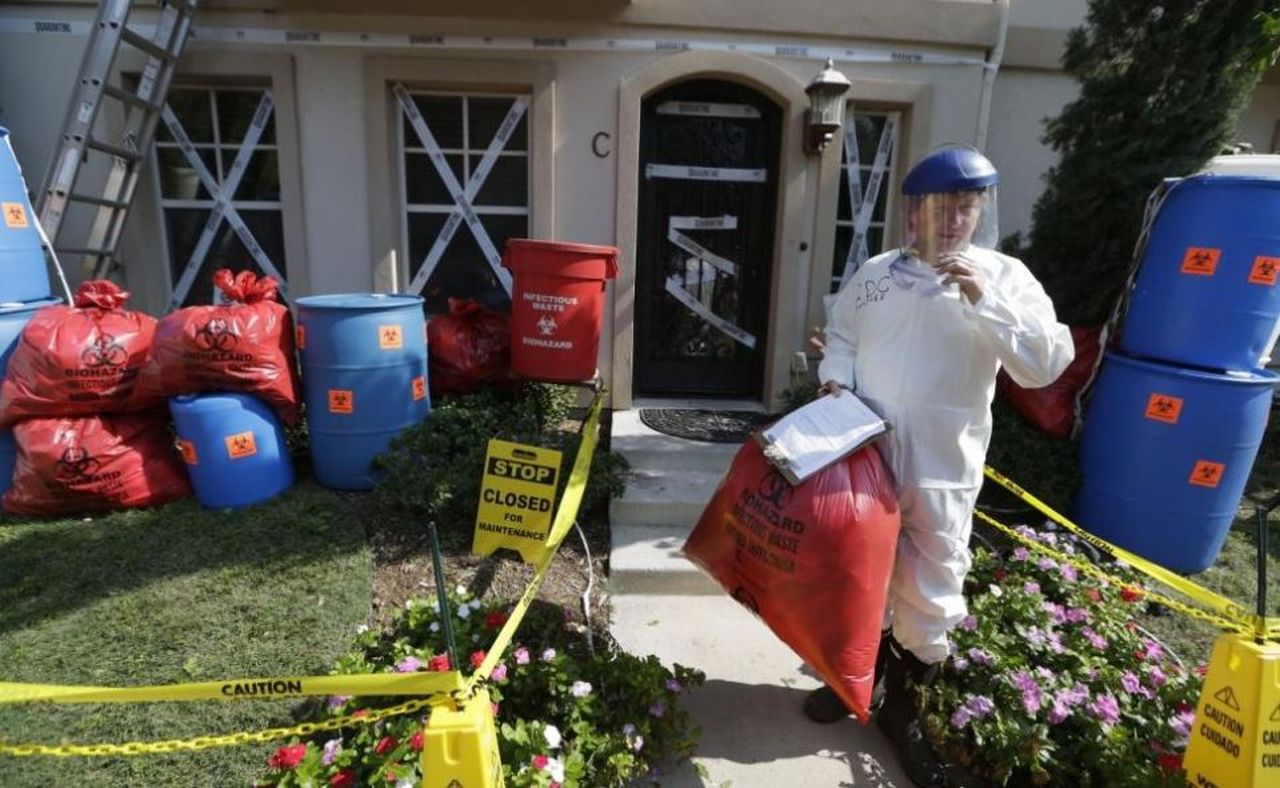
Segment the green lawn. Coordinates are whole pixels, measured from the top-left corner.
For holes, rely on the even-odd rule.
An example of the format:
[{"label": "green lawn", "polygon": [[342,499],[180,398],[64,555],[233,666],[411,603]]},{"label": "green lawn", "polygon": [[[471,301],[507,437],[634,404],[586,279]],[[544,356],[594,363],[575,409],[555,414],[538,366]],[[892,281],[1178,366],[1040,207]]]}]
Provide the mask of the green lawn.
[{"label": "green lawn", "polygon": [[[373,567],[358,513],[363,497],[338,495],[307,481],[269,504],[235,512],[210,512],[189,500],[155,510],[34,523],[0,517],[0,680],[113,686],[242,677],[325,673],[370,612]],[[124,742],[251,730],[291,723],[301,704],[259,702],[55,706],[39,705],[0,706],[0,737],[10,742]],[[0,787],[65,785],[124,786],[250,785],[261,774],[272,745],[254,745],[189,754],[112,759],[0,758]]]}]

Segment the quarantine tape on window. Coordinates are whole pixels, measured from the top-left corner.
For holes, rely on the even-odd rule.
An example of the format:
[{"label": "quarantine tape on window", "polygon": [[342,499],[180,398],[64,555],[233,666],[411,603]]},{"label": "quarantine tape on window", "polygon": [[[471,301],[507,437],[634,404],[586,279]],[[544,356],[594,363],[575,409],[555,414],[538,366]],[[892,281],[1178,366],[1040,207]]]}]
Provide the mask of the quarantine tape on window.
[{"label": "quarantine tape on window", "polygon": [[313,695],[429,695],[390,707],[365,710],[317,722],[273,729],[163,741],[95,744],[14,744],[0,740],[0,756],[113,757],[192,751],[310,736],[316,733],[369,724],[392,717],[434,709],[459,698],[465,705],[480,695],[480,684],[488,679],[507,649],[537,593],[555,555],[578,516],[598,438],[604,391],[595,392],[571,473],[531,581],[487,652],[486,659],[465,682],[457,671],[298,677],[253,678],[203,683],[124,688],[26,684],[0,682],[0,703],[26,703],[44,700],[57,703],[264,699],[284,699]]},{"label": "quarantine tape on window", "polygon": [[738,266],[733,262],[712,252],[677,229],[671,228],[668,232],[667,239],[678,247],[725,274],[736,277],[738,273]]},{"label": "quarantine tape on window", "polygon": [[[1134,569],[1195,603],[1191,605],[1150,589],[1143,592],[1151,600],[1228,632],[1275,638],[1280,636],[1280,617],[1260,617],[1247,611],[1237,603],[1178,574],[1110,543],[1088,532],[991,467],[985,466],[985,475],[1077,537],[1106,552]],[[1125,584],[1091,564],[1047,548],[1039,542],[1026,538],[979,510],[975,515],[1031,549],[1046,553],[1060,561],[1064,561],[1089,574],[1119,585]]]},{"label": "quarantine tape on window", "polygon": [[700,216],[669,216],[668,225],[669,229],[678,230],[728,230],[737,229],[737,217],[733,215],[727,215],[706,217]]},{"label": "quarantine tape on window", "polygon": [[1183,764],[1190,785],[1240,788],[1271,788],[1280,784],[1280,643],[1258,643],[1244,635],[1225,634],[1216,641],[1205,678]]},{"label": "quarantine tape on window", "polygon": [[655,108],[658,115],[670,115],[735,118],[740,119],[757,119],[761,117],[760,109],[750,105],[712,102],[682,101],[668,101],[660,104]]},{"label": "quarantine tape on window", "polygon": [[844,132],[847,176],[851,211],[854,217],[853,233],[841,276],[840,287],[844,286],[868,256],[867,235],[889,161],[896,135],[897,117],[889,114],[881,133],[865,192],[861,192],[861,167],[855,119],[847,118]]},{"label": "quarantine tape on window", "polygon": [[397,84],[392,88],[396,98],[454,202],[444,224],[410,284],[407,293],[421,294],[460,225],[464,220],[483,252],[487,261],[509,296],[512,288],[510,273],[501,265],[501,256],[489,236],[473,204],[499,156],[505,149],[528,107],[528,99],[522,96],[516,98],[488,145],[465,190],[461,188],[439,145],[408,91],[403,85]]},{"label": "quarantine tape on window", "polygon": [[[317,46],[430,49],[435,50],[612,52],[641,53],[645,52],[674,53],[689,51],[720,52],[739,52],[758,56],[824,62],[830,58],[838,62],[919,65],[955,65],[991,68],[983,58],[923,50],[865,48],[772,41],[732,41],[674,37],[666,38],[614,38],[567,36],[491,36],[442,33],[390,33],[201,25],[194,27],[190,35],[192,40],[233,44],[280,46]],[[0,18],[0,32],[49,36],[87,36],[93,25],[88,21],[11,16]],[[130,26],[150,38],[151,28],[146,25]]]},{"label": "quarantine tape on window", "polygon": [[649,163],[645,169],[645,177],[649,179],[659,178],[664,179],[756,183],[764,183],[767,179],[766,169],[709,167],[661,164]]},{"label": "quarantine tape on window", "polygon": [[221,224],[224,219],[236,234],[262,272],[277,279],[280,294],[287,302],[287,283],[266,252],[262,249],[232,203],[236,192],[274,109],[274,101],[270,91],[264,91],[244,138],[221,186],[208,169],[179,120],[166,103],[161,118],[177,142],[180,151],[214,202],[208,218],[179,279],[174,286],[169,306],[171,310],[180,307],[185,300],[218,234]]},{"label": "quarantine tape on window", "polygon": [[492,439],[488,444],[472,547],[472,552],[479,555],[489,555],[501,547],[517,551],[526,563],[535,564],[546,548],[551,525],[562,454],[555,450]]},{"label": "quarantine tape on window", "polygon": [[[718,217],[680,216],[669,216],[667,239],[679,248],[694,256],[686,262],[682,277],[671,275],[664,284],[665,290],[701,319],[747,347],[754,348],[755,340],[754,336],[713,312],[710,303],[717,271],[729,276],[738,277],[739,271],[737,264],[712,252],[681,231],[685,229],[714,230],[737,230],[737,217],[731,214]],[[692,285],[698,287],[702,298],[698,298],[687,289]],[[702,263],[713,269],[708,271]]]},{"label": "quarantine tape on window", "polygon": [[755,336],[716,314],[708,307],[698,300],[683,287],[680,279],[674,276],[670,276],[665,281],[664,290],[703,320],[741,344],[754,350],[757,341]]}]

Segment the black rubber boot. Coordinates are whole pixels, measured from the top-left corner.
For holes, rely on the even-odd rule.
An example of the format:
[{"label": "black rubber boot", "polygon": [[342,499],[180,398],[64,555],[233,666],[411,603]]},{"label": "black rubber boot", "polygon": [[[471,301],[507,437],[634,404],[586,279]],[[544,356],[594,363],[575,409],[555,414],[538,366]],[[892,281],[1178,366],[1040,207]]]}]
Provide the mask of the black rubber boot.
[{"label": "black rubber boot", "polygon": [[[812,721],[824,724],[836,723],[852,713],[829,686],[825,685],[813,691],[806,697],[803,708],[805,713]],[[883,679],[889,656],[889,645],[890,634],[886,630],[881,637],[874,670],[874,682],[870,710],[873,715],[883,702],[884,692]]]},{"label": "black rubber boot", "polygon": [[956,784],[948,768],[939,758],[923,734],[920,718],[922,699],[921,691],[934,681],[941,666],[923,663],[894,640],[890,639],[889,655],[884,676],[884,701],[877,717],[878,726],[891,743],[906,774],[919,788],[946,788]]}]

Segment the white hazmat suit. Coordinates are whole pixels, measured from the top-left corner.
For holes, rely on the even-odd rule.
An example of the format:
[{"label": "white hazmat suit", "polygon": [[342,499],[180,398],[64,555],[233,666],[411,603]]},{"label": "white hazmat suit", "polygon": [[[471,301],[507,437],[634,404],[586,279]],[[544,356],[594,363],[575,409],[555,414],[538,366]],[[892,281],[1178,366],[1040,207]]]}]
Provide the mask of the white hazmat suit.
[{"label": "white hazmat suit", "polygon": [[956,286],[941,286],[941,276],[912,254],[896,250],[871,258],[856,272],[831,305],[818,379],[848,386],[893,427],[880,444],[897,482],[903,524],[885,618],[898,642],[925,663],[941,662],[949,653],[948,631],[967,614],[961,586],[970,566],[968,543],[991,430],[991,404],[998,370],[1003,366],[1020,386],[1035,388],[1051,384],[1075,357],[1069,329],[1057,321],[1051,300],[1021,261],[988,249],[970,245],[963,254],[980,269],[983,297],[971,305]]}]

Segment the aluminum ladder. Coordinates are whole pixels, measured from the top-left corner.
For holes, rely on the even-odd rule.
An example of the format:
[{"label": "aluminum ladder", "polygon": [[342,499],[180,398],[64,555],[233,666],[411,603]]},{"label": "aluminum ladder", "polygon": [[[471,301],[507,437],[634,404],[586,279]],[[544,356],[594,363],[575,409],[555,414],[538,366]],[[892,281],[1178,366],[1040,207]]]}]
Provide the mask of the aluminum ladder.
[{"label": "aluminum ladder", "polygon": [[[36,209],[59,276],[63,276],[59,259],[76,262],[95,279],[110,276],[117,268],[116,252],[145,158],[150,150],[178,61],[189,37],[197,0],[163,0],[154,33],[149,37],[128,26],[132,0],[101,0],[75,85],[56,152],[44,181]],[[126,86],[123,76],[117,75],[119,85],[109,82],[123,44],[143,54],[146,59],[134,89]],[[104,134],[105,121],[94,126],[107,99],[115,102],[122,120],[119,134]],[[86,167],[91,150],[104,157],[105,165]],[[74,204],[89,206],[89,210],[65,222]]]}]

